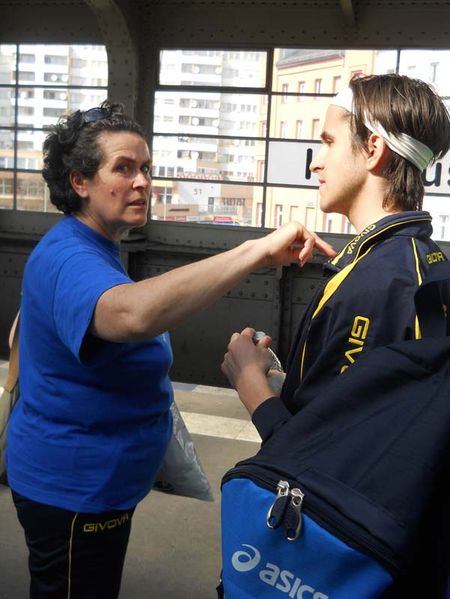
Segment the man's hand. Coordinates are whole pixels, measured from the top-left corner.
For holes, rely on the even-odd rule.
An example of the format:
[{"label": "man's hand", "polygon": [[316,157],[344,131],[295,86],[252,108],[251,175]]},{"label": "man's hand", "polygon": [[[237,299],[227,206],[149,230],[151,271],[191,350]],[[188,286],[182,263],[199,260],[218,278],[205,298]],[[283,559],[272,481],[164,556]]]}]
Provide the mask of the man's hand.
[{"label": "man's hand", "polygon": [[234,333],[231,337],[221,368],[231,384],[237,391],[241,400],[251,415],[256,408],[264,401],[275,394],[269,383],[268,375],[271,364],[271,357],[267,349],[271,341],[270,336],[265,336],[255,345],[252,339],[256,329],[248,327],[240,333]]}]

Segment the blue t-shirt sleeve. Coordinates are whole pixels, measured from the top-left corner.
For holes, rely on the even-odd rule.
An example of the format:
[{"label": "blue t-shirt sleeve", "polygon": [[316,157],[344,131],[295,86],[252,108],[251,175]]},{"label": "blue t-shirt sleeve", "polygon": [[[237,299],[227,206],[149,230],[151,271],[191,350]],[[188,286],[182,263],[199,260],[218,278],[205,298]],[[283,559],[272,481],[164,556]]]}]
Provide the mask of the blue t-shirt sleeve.
[{"label": "blue t-shirt sleeve", "polygon": [[[58,274],[55,287],[53,307],[53,316],[57,333],[63,343],[74,355],[80,362],[84,361],[81,350],[92,319],[97,301],[104,292],[117,285],[128,284],[132,282],[128,276],[112,265],[100,255],[85,251],[76,253],[63,262]],[[118,349],[122,345],[104,342],[102,349],[103,353],[108,348],[113,351]],[[102,345],[98,343],[98,349]]]}]

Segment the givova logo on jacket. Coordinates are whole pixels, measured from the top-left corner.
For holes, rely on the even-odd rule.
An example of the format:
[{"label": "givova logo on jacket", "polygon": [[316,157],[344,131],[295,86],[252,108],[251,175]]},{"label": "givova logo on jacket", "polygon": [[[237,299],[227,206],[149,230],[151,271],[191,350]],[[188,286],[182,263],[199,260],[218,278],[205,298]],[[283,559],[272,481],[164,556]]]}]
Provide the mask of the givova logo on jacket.
[{"label": "givova logo on jacket", "polygon": [[[277,589],[281,593],[285,593],[290,599],[328,599],[328,595],[318,591],[314,588],[306,583],[299,577],[290,571],[282,568],[273,563],[267,562],[258,570],[258,577],[264,583]],[[255,569],[260,566],[261,560],[261,552],[255,547],[248,544],[241,544],[245,550],[239,550],[234,552],[231,559],[232,566],[238,573],[245,573]]]}]

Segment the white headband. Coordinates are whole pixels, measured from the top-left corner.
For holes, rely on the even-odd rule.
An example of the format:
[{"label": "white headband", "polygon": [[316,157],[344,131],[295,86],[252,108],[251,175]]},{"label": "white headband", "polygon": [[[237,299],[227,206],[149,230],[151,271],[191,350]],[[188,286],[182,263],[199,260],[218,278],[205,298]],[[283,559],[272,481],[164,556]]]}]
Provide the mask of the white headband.
[{"label": "white headband", "polygon": [[[369,120],[366,114],[364,124],[368,129],[374,133],[378,133],[385,141],[389,148],[412,163],[421,171],[426,169],[433,157],[433,153],[431,149],[421,142],[404,133],[396,134],[391,134],[386,131],[379,122]],[[353,94],[351,88],[349,87],[343,89],[332,99],[331,104],[341,107],[349,112],[353,113]]]}]

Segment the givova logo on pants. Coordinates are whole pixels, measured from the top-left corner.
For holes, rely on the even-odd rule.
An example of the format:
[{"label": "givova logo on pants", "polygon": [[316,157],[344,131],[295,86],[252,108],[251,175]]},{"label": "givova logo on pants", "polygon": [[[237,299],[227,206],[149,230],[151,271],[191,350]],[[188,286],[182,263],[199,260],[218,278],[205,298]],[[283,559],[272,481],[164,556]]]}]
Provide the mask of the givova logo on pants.
[{"label": "givova logo on pants", "polygon": [[[328,595],[318,591],[310,585],[304,583],[304,581],[288,570],[282,569],[274,563],[267,562],[258,570],[258,577],[264,583],[287,595],[290,599],[328,599]],[[241,544],[247,550],[238,550],[232,556],[231,562],[233,567],[237,572],[244,573],[253,570],[259,566],[261,561],[261,554],[257,548],[248,544]]]}]

